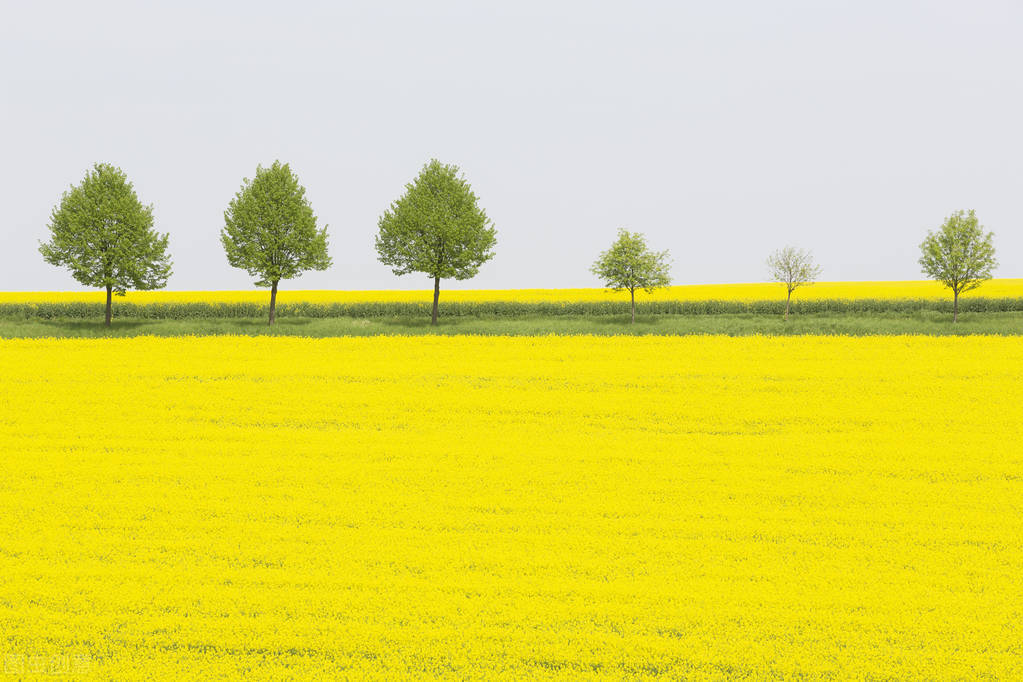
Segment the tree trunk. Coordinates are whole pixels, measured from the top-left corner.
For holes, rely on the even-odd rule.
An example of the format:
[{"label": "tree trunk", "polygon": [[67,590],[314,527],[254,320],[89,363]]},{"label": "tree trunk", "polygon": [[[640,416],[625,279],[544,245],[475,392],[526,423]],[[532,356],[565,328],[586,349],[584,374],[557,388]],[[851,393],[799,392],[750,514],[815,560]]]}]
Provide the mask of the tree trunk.
[{"label": "tree trunk", "polygon": [[635,323],[635,290],[630,288],[631,298],[631,303],[632,323]]},{"label": "tree trunk", "polygon": [[431,325],[435,327],[438,323],[438,318],[439,288],[440,278],[435,276],[435,281],[432,314]]},{"label": "tree trunk", "polygon": [[784,320],[787,321],[789,317],[790,308],[791,294],[791,290],[789,290],[787,294],[786,307],[785,309]]},{"label": "tree trunk", "polygon": [[111,326],[112,312],[112,286],[107,284],[106,291],[106,297],[105,320],[105,326],[109,327]]},{"label": "tree trunk", "polygon": [[276,304],[276,299],[278,287],[278,281],[276,280],[272,282],[270,303],[269,312],[269,325],[275,324],[276,314],[275,308]]},{"label": "tree trunk", "polygon": [[957,324],[958,318],[958,304],[959,292],[955,290],[954,295],[954,317],[953,322]]}]

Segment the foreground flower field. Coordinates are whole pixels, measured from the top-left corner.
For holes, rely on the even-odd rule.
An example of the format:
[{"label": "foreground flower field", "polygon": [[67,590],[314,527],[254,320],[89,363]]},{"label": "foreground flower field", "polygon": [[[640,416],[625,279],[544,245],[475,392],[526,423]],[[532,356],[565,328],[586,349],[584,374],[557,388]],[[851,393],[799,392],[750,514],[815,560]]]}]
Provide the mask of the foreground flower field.
[{"label": "foreground flower field", "polygon": [[[948,289],[934,281],[863,281],[859,282],[822,282],[800,288],[795,295],[796,300],[852,300],[873,299],[882,300],[907,299],[948,300],[951,296]],[[502,301],[519,303],[629,301],[629,292],[615,292],[600,288],[574,289],[447,290],[441,292],[442,302],[491,302]],[[784,299],[785,289],[778,283],[674,285],[651,293],[638,293],[638,301],[752,301]],[[432,289],[428,283],[418,290],[367,291],[297,290],[282,289],[278,295],[278,303],[379,303],[432,302]],[[266,303],[269,294],[263,288],[243,291],[152,291],[130,292],[118,301],[140,304],[155,303]],[[0,292],[0,304],[41,303],[104,302],[106,293],[99,291],[80,292]],[[1023,279],[995,279],[966,294],[966,298],[1023,298]]]},{"label": "foreground flower field", "polygon": [[69,672],[103,678],[386,676],[617,678],[911,677],[1019,679],[1023,674],[1023,543],[1023,343],[1001,337],[639,337],[393,337],[330,339],[216,337],[0,341],[0,656],[8,673]]}]

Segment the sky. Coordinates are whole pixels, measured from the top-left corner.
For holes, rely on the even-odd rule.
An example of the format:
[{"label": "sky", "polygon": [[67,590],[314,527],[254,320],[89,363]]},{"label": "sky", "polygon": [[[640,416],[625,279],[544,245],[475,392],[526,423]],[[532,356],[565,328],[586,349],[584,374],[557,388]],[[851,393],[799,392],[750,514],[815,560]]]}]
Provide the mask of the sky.
[{"label": "sky", "polygon": [[633,1],[397,2],[61,2],[4,0],[0,5],[0,290],[79,290],[68,272],[45,263],[37,251],[55,203],[97,161],[124,169],[144,203],[153,205],[156,230],[169,233],[174,269],[168,289],[250,289],[254,278],[228,265],[219,238],[227,203],[257,167],[281,159],[298,174],[321,224],[327,224],[334,266],[281,284],[292,289],[429,289],[425,275],[396,276],[377,260],[374,244],[378,218],[431,157],[459,166],[497,229],[496,255],[473,280],[444,283],[447,288],[599,287],[589,266],[622,227],[645,234],[651,247],[670,250],[676,284],[765,281],[767,254],[787,244],[811,250],[828,280],[920,279],[919,243],[953,211],[972,208],[995,237],[1000,277],[1023,277],[1023,5],[1017,1]]}]

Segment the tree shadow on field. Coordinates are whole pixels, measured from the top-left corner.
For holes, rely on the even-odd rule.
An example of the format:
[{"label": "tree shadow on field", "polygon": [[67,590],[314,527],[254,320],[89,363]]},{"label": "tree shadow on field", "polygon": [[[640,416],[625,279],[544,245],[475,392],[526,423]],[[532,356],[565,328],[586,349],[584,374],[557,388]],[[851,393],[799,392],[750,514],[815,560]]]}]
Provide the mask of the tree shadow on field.
[{"label": "tree shadow on field", "polygon": [[[411,328],[419,330],[428,330],[432,328],[430,317],[416,318],[390,317],[382,317],[375,320],[384,326],[391,327],[400,327]],[[460,318],[447,318],[439,317],[437,328],[457,326],[457,320]]]},{"label": "tree shadow on field", "polygon": [[70,320],[50,319],[39,319],[34,322],[43,327],[61,331],[71,335],[82,336],[97,335],[95,336],[115,335],[121,332],[131,332],[148,325],[152,325],[155,321],[146,319],[125,319],[119,320],[114,318],[110,327],[106,326],[103,320],[81,319]]},{"label": "tree shadow on field", "polygon": [[291,317],[278,317],[275,321],[273,325],[270,325],[267,319],[249,319],[247,317],[244,321],[245,326],[255,329],[262,328],[271,329],[287,327],[302,327],[310,325],[313,321],[313,318],[303,317],[289,318]]},{"label": "tree shadow on field", "polygon": [[615,315],[595,315],[587,319],[597,325],[606,326],[612,326],[628,328],[648,328],[655,327],[667,317],[665,316],[647,315],[645,316],[637,315],[635,322],[631,322],[631,316],[627,315],[623,316]]}]

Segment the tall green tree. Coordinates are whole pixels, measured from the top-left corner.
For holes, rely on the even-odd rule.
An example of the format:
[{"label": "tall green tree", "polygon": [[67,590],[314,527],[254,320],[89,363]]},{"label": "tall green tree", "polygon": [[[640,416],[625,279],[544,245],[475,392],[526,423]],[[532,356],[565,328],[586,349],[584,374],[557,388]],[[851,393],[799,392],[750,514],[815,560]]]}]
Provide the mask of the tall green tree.
[{"label": "tall green tree", "polygon": [[976,288],[991,277],[997,265],[992,232],[985,233],[973,210],[966,212],[961,210],[948,217],[938,231],[930,231],[921,245],[922,254],[919,262],[924,273],[929,277],[944,284],[952,290],[954,299],[954,323],[958,321],[958,301],[961,294]]},{"label": "tall green tree", "polygon": [[789,246],[773,252],[768,258],[767,263],[772,279],[786,286],[787,295],[784,318],[787,322],[789,317],[792,294],[798,287],[812,283],[820,276],[821,268],[815,264],[812,254],[808,251]]},{"label": "tall green tree", "polygon": [[158,234],[153,228],[152,206],[142,205],[123,170],[108,164],[97,163],[79,184],[63,194],[61,201],[52,211],[49,226],[51,237],[48,242],[40,244],[39,250],[48,264],[67,267],[76,280],[86,286],[104,288],[106,292],[105,324],[110,327],[112,316],[112,294],[124,296],[127,290],[150,290],[164,287],[171,272],[171,260],[167,252],[168,234]]},{"label": "tall green tree", "polygon": [[391,267],[398,276],[414,272],[425,274],[435,282],[431,325],[437,325],[441,279],[465,280],[475,276],[482,264],[493,258],[496,241],[496,231],[469,185],[455,165],[445,165],[434,159],[424,166],[417,178],[407,185],[405,194],[392,203],[379,219],[376,246],[380,262]]},{"label": "tall green tree", "polygon": [[270,288],[269,325],[274,324],[276,317],[276,299],[280,280],[293,278],[308,270],[325,270],[332,264],[328,251],[327,227],[318,230],[316,217],[297,178],[288,165],[276,161],[268,168],[258,167],[254,179],[244,178],[242,187],[232,200],[224,214],[225,224],[221,231],[221,240],[230,265],[243,269],[257,279],[255,286]]},{"label": "tall green tree", "polygon": [[631,299],[632,322],[635,323],[635,289],[642,289],[651,294],[656,288],[670,286],[670,263],[668,251],[655,252],[649,249],[642,234],[619,229],[617,239],[607,251],[602,252],[591,268],[592,272],[603,280],[606,286],[616,291],[629,290]]}]

